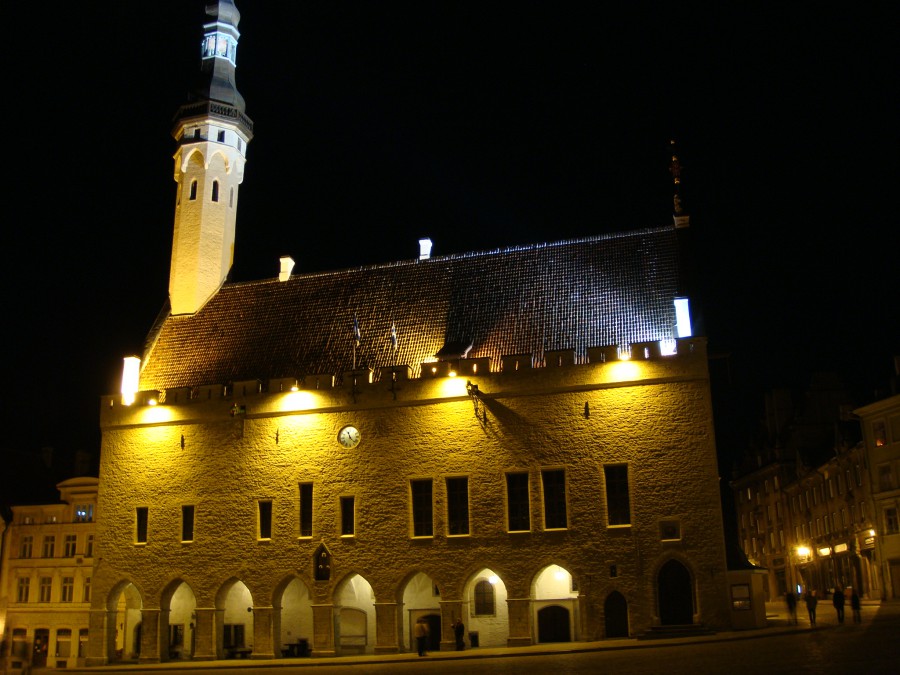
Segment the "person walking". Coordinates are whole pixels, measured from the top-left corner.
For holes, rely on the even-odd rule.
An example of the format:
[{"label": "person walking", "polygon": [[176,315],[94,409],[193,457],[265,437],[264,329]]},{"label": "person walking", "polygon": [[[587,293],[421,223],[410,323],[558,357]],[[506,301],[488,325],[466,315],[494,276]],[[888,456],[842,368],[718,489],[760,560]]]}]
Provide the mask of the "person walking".
[{"label": "person walking", "polygon": [[789,624],[797,625],[797,598],[793,591],[789,590],[785,593],[785,597],[788,613],[788,620]]},{"label": "person walking", "polygon": [[856,623],[861,623],[861,602],[860,597],[855,588],[850,588],[850,601],[853,617],[853,621]]},{"label": "person walking", "polygon": [[419,618],[416,622],[414,628],[414,636],[417,643],[418,655],[421,657],[426,656],[426,650],[428,634],[428,627],[424,619]]},{"label": "person walking", "polygon": [[834,592],[832,602],[837,614],[838,623],[842,624],[844,620],[844,613],[845,597],[843,591],[838,587]]},{"label": "person walking", "polygon": [[816,611],[818,599],[817,599],[815,590],[808,590],[804,597],[809,616],[810,624],[814,627],[816,624]]}]

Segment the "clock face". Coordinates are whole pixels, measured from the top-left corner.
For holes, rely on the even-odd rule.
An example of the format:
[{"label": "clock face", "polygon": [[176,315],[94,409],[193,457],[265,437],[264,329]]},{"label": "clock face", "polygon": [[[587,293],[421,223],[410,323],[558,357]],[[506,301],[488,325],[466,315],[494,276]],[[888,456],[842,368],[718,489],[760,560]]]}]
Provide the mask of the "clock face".
[{"label": "clock face", "polygon": [[360,443],[360,433],[358,429],[351,425],[352,426],[346,426],[339,431],[338,440],[341,445],[346,448],[354,448]]}]

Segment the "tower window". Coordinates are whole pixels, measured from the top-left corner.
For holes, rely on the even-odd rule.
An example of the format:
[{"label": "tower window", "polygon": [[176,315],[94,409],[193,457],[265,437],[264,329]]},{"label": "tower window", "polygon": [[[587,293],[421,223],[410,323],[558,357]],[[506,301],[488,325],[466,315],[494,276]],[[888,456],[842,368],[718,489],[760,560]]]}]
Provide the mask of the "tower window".
[{"label": "tower window", "polygon": [[299,533],[301,537],[312,537],[313,512],[313,483],[299,483]]},{"label": "tower window", "polygon": [[529,473],[510,473],[506,475],[507,491],[507,514],[509,531],[530,531]]},{"label": "tower window", "polygon": [[411,499],[413,527],[413,537],[433,537],[433,522],[432,481],[428,479],[411,481]]},{"label": "tower window", "polygon": [[629,525],[631,521],[630,516],[630,502],[627,465],[605,465],[604,470],[605,480],[608,524],[612,526],[623,525]]},{"label": "tower window", "polygon": [[146,543],[148,539],[148,507],[137,507],[135,513],[135,539],[136,543]]},{"label": "tower window", "polygon": [[182,505],[182,528],[181,541],[186,542],[193,541],[194,537],[194,525],[195,507],[192,505]]},{"label": "tower window", "polygon": [[213,181],[212,188],[212,202],[219,202],[219,181]]},{"label": "tower window", "polygon": [[224,130],[220,130],[219,132],[218,130],[217,138],[218,142],[225,142],[225,132]]},{"label": "tower window", "polygon": [[233,186],[230,190],[229,197],[229,207],[233,207],[234,195],[234,189]]},{"label": "tower window", "polygon": [[355,533],[355,498],[352,496],[344,496],[340,498],[341,522],[341,536],[353,536]]},{"label": "tower window", "polygon": [[201,135],[201,131],[199,128],[195,128],[197,129],[194,129],[193,134],[194,139],[200,139]]},{"label": "tower window", "polygon": [[197,192],[197,181],[192,179],[190,187],[189,198],[191,200],[196,200]]},{"label": "tower window", "polygon": [[271,539],[272,533],[272,502],[268,500],[262,500],[258,502],[258,539]]},{"label": "tower window", "polygon": [[542,482],[544,501],[544,517],[546,529],[562,529],[567,527],[566,493],[565,488],[565,470],[543,470],[542,475]]},{"label": "tower window", "polygon": [[469,535],[468,482],[468,477],[446,478],[448,523],[448,535]]}]

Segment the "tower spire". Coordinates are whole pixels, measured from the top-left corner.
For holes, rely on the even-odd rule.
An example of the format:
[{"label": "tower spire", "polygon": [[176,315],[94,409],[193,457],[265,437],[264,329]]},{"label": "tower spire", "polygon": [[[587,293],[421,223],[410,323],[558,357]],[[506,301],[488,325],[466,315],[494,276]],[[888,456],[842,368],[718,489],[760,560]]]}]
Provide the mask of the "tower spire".
[{"label": "tower spire", "polygon": [[245,112],[245,101],[236,88],[235,76],[240,14],[232,0],[220,0],[207,4],[201,52],[201,68],[187,100],[175,114],[172,134],[178,143],[174,158],[174,178],[177,184],[173,245],[169,287],[170,306],[173,314],[194,314],[218,291],[224,282],[233,262],[238,187],[242,182],[247,144],[252,138],[253,123]]}]

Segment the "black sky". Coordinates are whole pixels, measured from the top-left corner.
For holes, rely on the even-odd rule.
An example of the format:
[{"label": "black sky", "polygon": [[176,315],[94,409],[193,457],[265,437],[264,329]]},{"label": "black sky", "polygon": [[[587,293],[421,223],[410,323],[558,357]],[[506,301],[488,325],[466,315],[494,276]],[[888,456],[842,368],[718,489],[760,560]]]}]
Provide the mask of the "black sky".
[{"label": "black sky", "polygon": [[[241,15],[237,81],[255,125],[239,206],[234,280],[277,276],[279,255],[293,255],[297,273],[414,258],[421,235],[433,238],[435,255],[584,236],[669,223],[671,204],[667,141],[678,139],[702,283],[707,333],[713,353],[727,354],[732,386],[754,403],[766,387],[805,384],[815,370],[834,369],[864,395],[890,378],[893,354],[900,353],[898,272],[896,49],[888,18],[870,9],[790,9],[728,3],[699,8],[681,3],[611,9],[602,3],[325,2],[237,0]],[[7,168],[3,260],[10,288],[4,344],[3,449],[30,451],[50,444],[62,452],[99,450],[98,396],[117,390],[122,356],[136,352],[166,297],[174,198],[171,121],[199,64],[203,0],[146,3],[114,1],[71,4],[64,16],[47,3],[16,3],[5,10]]]}]

